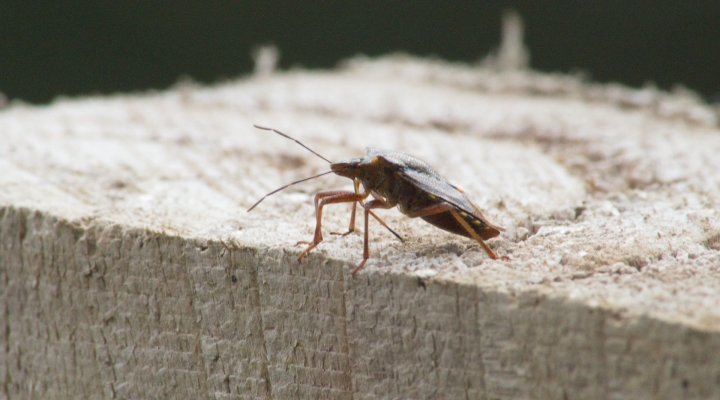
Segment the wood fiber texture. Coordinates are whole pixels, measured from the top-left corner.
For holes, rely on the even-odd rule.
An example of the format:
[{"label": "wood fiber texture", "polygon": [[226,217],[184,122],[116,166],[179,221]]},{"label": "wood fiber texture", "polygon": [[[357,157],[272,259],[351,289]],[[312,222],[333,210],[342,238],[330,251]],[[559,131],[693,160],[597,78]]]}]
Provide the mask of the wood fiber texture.
[{"label": "wood fiber texture", "polygon": [[[522,71],[506,72],[399,56],[377,59],[355,58],[336,71],[298,71],[264,74],[209,88],[185,84],[161,93],[60,100],[45,108],[14,104],[0,114],[0,398],[355,398],[565,398],[719,398],[720,390],[720,134],[717,111],[688,95],[591,84],[572,77]],[[328,206],[324,211],[324,241],[300,264],[298,240],[310,240],[314,229],[312,195],[323,189],[352,189],[350,180],[329,176],[299,184],[268,198],[249,214],[245,210],[264,194],[288,182],[326,171],[328,165],[292,142],[270,132],[251,128],[254,123],[283,130],[333,161],[362,156],[366,146],[404,151],[426,161],[465,192],[506,232],[487,243],[511,262],[491,261],[477,244],[387,209],[377,213],[406,240],[401,243],[374,221],[370,226],[370,260],[358,277],[349,275],[362,254],[362,231],[342,237],[328,234],[348,227],[349,206]]]}]

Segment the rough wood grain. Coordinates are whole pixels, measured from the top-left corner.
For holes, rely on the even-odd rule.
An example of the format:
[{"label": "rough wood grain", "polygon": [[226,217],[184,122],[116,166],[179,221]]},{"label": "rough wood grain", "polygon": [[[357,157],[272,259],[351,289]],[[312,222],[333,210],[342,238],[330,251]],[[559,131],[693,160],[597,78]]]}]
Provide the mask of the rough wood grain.
[{"label": "rough wood grain", "polygon": [[[716,111],[686,95],[590,84],[574,78],[521,71],[501,73],[475,67],[394,56],[373,60],[356,58],[337,71],[264,74],[214,87],[180,86],[168,92],[58,101],[47,107],[12,106],[0,112],[0,391],[7,398],[45,398],[720,398],[720,137]],[[512,262],[490,261],[472,241],[450,235],[391,210],[378,213],[407,240],[402,244],[377,224],[371,225],[371,259],[356,279],[348,274],[361,257],[362,235],[330,236],[299,265],[297,241],[310,239],[314,227],[312,196],[318,189],[351,187],[348,180],[326,176],[271,196],[250,214],[245,211],[258,197],[283,184],[327,169],[326,164],[287,139],[251,128],[256,123],[287,131],[333,161],[363,155],[365,146],[402,150],[423,159],[464,190],[507,232],[488,243]],[[349,218],[348,206],[326,207],[325,230],[344,230]]]}]

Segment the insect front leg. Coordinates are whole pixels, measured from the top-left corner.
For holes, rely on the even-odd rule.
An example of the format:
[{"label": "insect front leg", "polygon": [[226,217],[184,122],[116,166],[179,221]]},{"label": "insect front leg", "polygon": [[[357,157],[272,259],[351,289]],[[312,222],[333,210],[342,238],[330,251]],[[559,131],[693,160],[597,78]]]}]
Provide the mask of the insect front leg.
[{"label": "insect front leg", "polygon": [[[347,232],[343,233],[339,232],[331,232],[331,234],[345,236],[355,231],[355,224],[356,210],[358,202],[353,202],[349,227]],[[360,181],[358,179],[354,179],[354,192],[357,196],[361,194],[359,190]],[[358,201],[362,204],[362,200]],[[364,196],[367,197],[367,195]],[[317,208],[317,203],[316,206]]]},{"label": "insect front leg", "polygon": [[321,229],[322,211],[323,206],[328,204],[343,203],[351,202],[355,203],[368,197],[368,194],[357,194],[354,192],[338,190],[332,191],[325,191],[317,193],[315,197],[316,221],[316,227],[314,237],[312,242],[307,242],[301,241],[296,244],[309,244],[308,248],[299,256],[298,261],[299,262],[314,248],[323,240]]},{"label": "insect front leg", "polygon": [[[364,204],[365,214],[364,216],[365,218],[364,243],[363,258],[362,262],[351,272],[354,277],[364,266],[369,256],[368,240],[369,236],[369,229],[368,224],[369,220],[369,216],[372,212],[371,213],[371,209],[378,208],[388,209],[396,206],[384,200],[376,198]],[[387,226],[383,222],[383,225]]]}]

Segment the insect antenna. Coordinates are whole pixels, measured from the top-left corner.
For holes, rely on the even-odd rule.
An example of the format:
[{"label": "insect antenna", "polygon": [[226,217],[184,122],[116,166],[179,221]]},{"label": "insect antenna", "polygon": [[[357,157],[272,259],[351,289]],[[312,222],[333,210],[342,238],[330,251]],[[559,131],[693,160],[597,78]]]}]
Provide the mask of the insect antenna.
[{"label": "insect antenna", "polygon": [[258,129],[272,131],[284,137],[294,141],[295,142],[311,152],[320,158],[324,160],[329,163],[333,163],[331,161],[316,152],[305,145],[299,141],[275,129],[256,125],[252,125]]},{"label": "insect antenna", "polygon": [[327,171],[317,175],[292,182],[277,189],[267,194],[260,199],[251,207],[246,211],[249,212],[253,209],[261,202],[267,197],[280,191],[288,187],[296,184],[328,174],[334,172],[332,171]]},{"label": "insect antenna", "polygon": [[[275,190],[265,195],[247,210],[248,213],[253,209],[267,197],[280,191],[290,186],[334,172],[332,170],[310,177],[306,178],[290,183]],[[301,142],[275,129],[257,125],[253,125],[255,128],[263,130],[272,131],[282,136],[295,142],[318,157],[331,164],[332,162],[308,147]],[[402,242],[404,241],[402,237],[392,229],[374,213],[372,211],[368,211],[371,215],[395,236]],[[364,206],[363,202],[359,200],[360,206]],[[353,221],[354,219],[355,208],[353,208]],[[357,193],[357,185],[356,187],[356,195]]]}]

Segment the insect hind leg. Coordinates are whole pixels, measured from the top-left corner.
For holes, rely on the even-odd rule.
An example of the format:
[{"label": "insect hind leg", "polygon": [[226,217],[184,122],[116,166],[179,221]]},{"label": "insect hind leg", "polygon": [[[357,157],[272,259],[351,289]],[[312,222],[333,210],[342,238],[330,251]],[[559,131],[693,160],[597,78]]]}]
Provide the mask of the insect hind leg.
[{"label": "insect hind leg", "polygon": [[500,259],[504,261],[510,261],[509,257],[506,256],[498,257],[493,251],[458,212],[452,205],[444,202],[425,207],[417,210],[414,210],[407,215],[412,218],[421,217],[449,212],[452,216],[468,233],[472,239],[479,243],[488,256],[493,260]]}]

